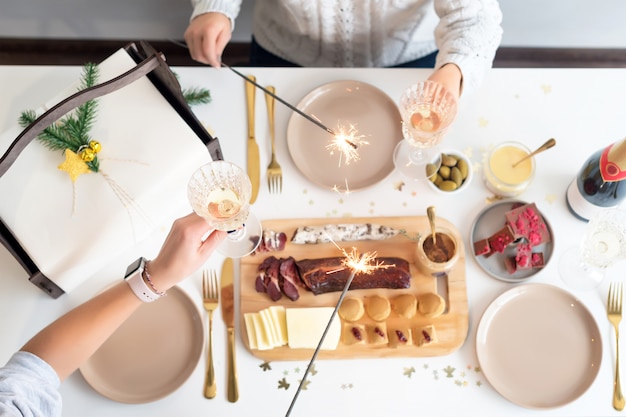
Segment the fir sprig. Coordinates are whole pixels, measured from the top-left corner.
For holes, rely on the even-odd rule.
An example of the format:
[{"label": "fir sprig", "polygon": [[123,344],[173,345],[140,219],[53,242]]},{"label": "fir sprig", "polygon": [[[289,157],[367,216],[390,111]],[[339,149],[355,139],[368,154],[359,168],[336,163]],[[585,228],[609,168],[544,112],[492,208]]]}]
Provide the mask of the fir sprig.
[{"label": "fir sprig", "polygon": [[[49,150],[64,152],[67,148],[78,154],[80,147],[88,146],[91,139],[89,132],[95,122],[97,110],[97,104],[95,100],[89,100],[74,111],[44,129],[38,136],[38,140],[44,144]],[[99,75],[97,65],[92,63],[88,63],[84,65],[79,90],[83,90],[96,84]],[[33,109],[22,112],[18,120],[20,126],[25,127],[29,125],[36,120],[37,116]],[[97,155],[92,161],[86,162],[90,170],[97,173],[99,169],[99,161]]]},{"label": "fir sprig", "polygon": [[193,87],[191,88],[187,88],[182,90],[183,96],[188,105],[193,106],[193,105],[204,104],[211,102],[211,96],[209,90],[197,87]]},{"label": "fir sprig", "polygon": [[[204,88],[198,87],[191,87],[187,88],[182,88],[181,91],[184,99],[189,106],[192,106],[200,104],[206,104],[211,102],[210,90]],[[178,80],[180,85],[180,77],[176,72],[172,72],[177,80]]]},{"label": "fir sprig", "polygon": [[[92,139],[89,133],[95,122],[97,113],[97,100],[89,100],[69,114],[44,129],[38,136],[38,140],[50,150],[63,152],[67,149],[77,153],[84,147],[88,147]],[[197,87],[182,89],[183,96],[188,105],[206,104],[211,101],[210,91],[206,89]],[[99,73],[98,66],[93,63],[87,63],[83,67],[79,91],[93,86],[97,83]],[[25,110],[18,119],[19,125],[25,128],[37,119],[37,113],[32,110]],[[92,172],[99,172],[99,160],[96,154],[94,159],[85,163]]]}]

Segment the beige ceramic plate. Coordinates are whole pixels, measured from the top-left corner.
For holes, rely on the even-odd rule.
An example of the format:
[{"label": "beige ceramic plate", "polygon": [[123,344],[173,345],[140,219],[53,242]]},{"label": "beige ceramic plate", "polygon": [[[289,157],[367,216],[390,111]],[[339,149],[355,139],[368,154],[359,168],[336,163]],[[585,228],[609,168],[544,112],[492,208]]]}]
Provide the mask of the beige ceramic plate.
[{"label": "beige ceramic plate", "polygon": [[186,381],[195,368],[202,353],[204,337],[203,325],[199,311],[190,298],[180,288],[174,287],[168,291],[168,295],[155,302],[142,305],[80,369],[81,373],[94,390],[106,397],[122,403],[144,403],[157,400],[173,392]]},{"label": "beige ceramic plate", "polygon": [[571,294],[557,287],[545,284],[524,284],[509,290],[497,297],[485,311],[477,329],[477,353],[482,372],[494,388],[503,396],[514,403],[531,409],[542,409],[558,407],[573,401],[585,392],[594,380],[599,370],[602,356],[602,342],[597,324],[585,306]]},{"label": "beige ceramic plate", "polygon": [[383,92],[377,88],[363,82],[346,80],[328,83],[316,88],[303,98],[297,107],[306,113],[318,119],[326,126],[336,131],[341,126],[348,127],[351,123],[369,144],[359,146],[358,151],[359,160],[347,164],[341,158],[341,153],[332,153],[326,148],[333,136],[303,117],[294,112],[290,118],[287,131],[287,144],[294,163],[307,179],[325,188],[355,191],[372,185],[382,180],[394,170],[392,157],[395,146],[402,140],[401,117],[395,103]]}]

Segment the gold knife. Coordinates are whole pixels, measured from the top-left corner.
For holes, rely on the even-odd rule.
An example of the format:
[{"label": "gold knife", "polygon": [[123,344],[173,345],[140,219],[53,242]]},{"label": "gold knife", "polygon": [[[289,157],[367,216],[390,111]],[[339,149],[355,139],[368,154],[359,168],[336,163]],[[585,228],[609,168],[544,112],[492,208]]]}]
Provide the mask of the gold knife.
[{"label": "gold knife", "polygon": [[[250,199],[250,204],[254,203],[258,194],[260,183],[260,163],[259,148],[255,138],[255,97],[256,87],[252,82],[245,81],[246,100],[247,108],[248,131],[247,150],[247,172],[252,185],[252,191]],[[256,82],[256,77],[252,76],[247,77],[254,82]]]},{"label": "gold knife", "polygon": [[228,361],[227,397],[230,402],[236,402],[238,399],[238,385],[236,368],[235,345],[234,314],[234,264],[232,258],[226,258],[223,264],[221,274],[221,289],[220,300],[222,316],[224,322],[227,328],[228,344],[228,351],[227,355]]}]

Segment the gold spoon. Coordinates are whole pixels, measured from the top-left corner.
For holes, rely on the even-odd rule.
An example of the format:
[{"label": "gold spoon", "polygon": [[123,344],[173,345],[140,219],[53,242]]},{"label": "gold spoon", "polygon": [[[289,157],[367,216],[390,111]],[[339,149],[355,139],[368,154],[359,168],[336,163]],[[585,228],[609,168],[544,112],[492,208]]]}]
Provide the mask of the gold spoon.
[{"label": "gold spoon", "polygon": [[[429,249],[430,255],[426,254],[428,258],[436,262],[443,262],[441,261],[435,261],[435,259],[449,259],[448,255],[448,251],[445,246],[445,242],[441,240],[437,241],[436,237],[437,233],[436,234],[435,209],[434,205],[427,208],[427,216],[430,224],[432,235],[432,248]],[[425,252],[427,247],[424,247]]]},{"label": "gold spoon", "polygon": [[513,169],[514,168],[519,164],[525,160],[539,153],[551,148],[552,147],[556,144],[556,140],[553,138],[551,138],[548,140],[542,145],[534,151],[524,157],[512,165]]},{"label": "gold spoon", "polygon": [[435,211],[435,207],[430,205],[427,209],[427,215],[430,225],[432,236],[433,242],[433,246],[437,245],[436,244],[436,230],[435,217],[436,219]]}]

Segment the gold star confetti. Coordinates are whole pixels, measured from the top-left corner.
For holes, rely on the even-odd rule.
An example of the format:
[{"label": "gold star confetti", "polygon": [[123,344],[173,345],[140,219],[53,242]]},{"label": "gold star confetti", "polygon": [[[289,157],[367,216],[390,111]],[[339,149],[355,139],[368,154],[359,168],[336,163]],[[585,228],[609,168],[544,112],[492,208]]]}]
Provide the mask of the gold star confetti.
[{"label": "gold star confetti", "polygon": [[552,87],[551,85],[543,84],[541,86],[542,91],[543,89],[544,94],[548,94],[552,92]]},{"label": "gold star confetti", "polygon": [[[302,383],[302,387],[301,389],[303,390],[307,390],[308,388],[308,384],[309,386],[310,382],[308,379],[306,380]],[[301,380],[297,381],[300,382],[301,382]]]},{"label": "gold star confetti", "polygon": [[479,127],[484,128],[488,126],[489,122],[488,120],[482,117],[480,117],[478,121]]},{"label": "gold star confetti", "polygon": [[546,200],[549,204],[553,204],[557,199],[557,196],[553,193],[551,193],[546,195]]},{"label": "gold star confetti", "polygon": [[405,184],[403,181],[401,181],[394,184],[394,189],[396,189],[398,191],[402,191],[403,188]]},{"label": "gold star confetti", "polygon": [[278,381],[278,389],[283,389],[288,390],[290,386],[291,385],[287,382],[286,378],[282,378],[282,379]]},{"label": "gold star confetti", "polygon": [[91,172],[90,171],[89,167],[81,157],[69,149],[65,149],[65,161],[57,167],[59,170],[64,171],[68,173],[72,181],[75,182],[80,175]]},{"label": "gold star confetti", "polygon": [[414,367],[410,367],[408,368],[404,368],[404,370],[403,375],[409,377],[407,378],[411,378],[412,374],[415,372],[415,368]]}]

